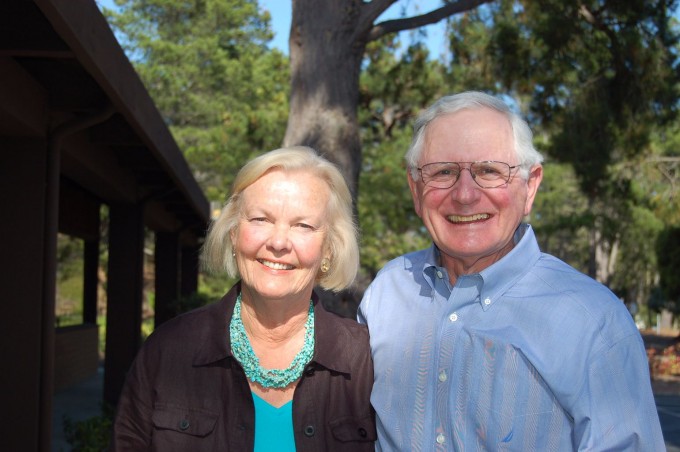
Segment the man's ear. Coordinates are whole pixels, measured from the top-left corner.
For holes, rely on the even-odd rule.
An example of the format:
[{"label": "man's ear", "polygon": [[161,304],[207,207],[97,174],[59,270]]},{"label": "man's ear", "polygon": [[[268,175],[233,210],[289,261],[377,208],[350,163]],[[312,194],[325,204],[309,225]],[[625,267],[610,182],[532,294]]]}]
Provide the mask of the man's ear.
[{"label": "man's ear", "polygon": [[421,186],[418,182],[413,179],[412,174],[410,169],[407,169],[407,178],[411,193],[413,201],[415,211],[419,217],[421,217],[422,207],[421,201],[421,197],[422,193],[420,187]]},{"label": "man's ear", "polygon": [[527,196],[525,204],[524,213],[525,216],[529,215],[531,211],[534,200],[543,177],[543,170],[542,165],[538,164],[533,166],[530,170],[529,175],[527,182]]}]

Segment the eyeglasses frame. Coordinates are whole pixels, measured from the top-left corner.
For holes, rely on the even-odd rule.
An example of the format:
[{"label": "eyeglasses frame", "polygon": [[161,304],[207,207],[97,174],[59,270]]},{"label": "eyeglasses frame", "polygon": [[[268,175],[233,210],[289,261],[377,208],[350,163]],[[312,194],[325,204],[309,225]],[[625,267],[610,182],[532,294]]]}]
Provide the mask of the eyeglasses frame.
[{"label": "eyeglasses frame", "polygon": [[[416,168],[422,181],[425,185],[429,185],[424,180],[422,171],[427,165],[442,164],[455,164],[459,166],[460,172],[451,185],[447,187],[432,187],[439,189],[448,189],[454,186],[459,180],[463,170],[468,170],[473,180],[479,187],[483,189],[500,188],[510,183],[516,173],[513,175],[513,170],[521,168],[521,164],[512,166],[506,162],[490,160],[484,161],[460,162],[431,162]],[[471,171],[471,166],[480,163],[500,163],[508,166],[508,175],[505,181],[498,185],[489,187],[483,186],[477,180],[475,175]],[[468,166],[464,168],[463,164],[468,164]]]}]

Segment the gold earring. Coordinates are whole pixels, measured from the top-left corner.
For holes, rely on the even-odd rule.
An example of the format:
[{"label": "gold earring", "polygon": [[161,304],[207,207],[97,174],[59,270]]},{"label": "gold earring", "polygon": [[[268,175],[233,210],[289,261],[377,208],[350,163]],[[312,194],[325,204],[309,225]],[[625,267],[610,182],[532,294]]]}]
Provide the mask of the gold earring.
[{"label": "gold earring", "polygon": [[324,258],[321,263],[321,265],[320,269],[322,273],[327,273],[330,269],[330,262],[328,258]]}]

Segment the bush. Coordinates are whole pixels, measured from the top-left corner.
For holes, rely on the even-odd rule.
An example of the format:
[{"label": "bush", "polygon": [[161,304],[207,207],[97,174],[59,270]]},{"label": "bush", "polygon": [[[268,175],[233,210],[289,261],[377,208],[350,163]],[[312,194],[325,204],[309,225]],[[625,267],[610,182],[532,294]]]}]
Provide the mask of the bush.
[{"label": "bush", "polygon": [[72,452],[96,452],[107,451],[111,437],[114,415],[114,410],[109,404],[102,404],[102,414],[80,421],[74,421],[68,416],[64,416],[64,431],[66,440],[72,447]]}]

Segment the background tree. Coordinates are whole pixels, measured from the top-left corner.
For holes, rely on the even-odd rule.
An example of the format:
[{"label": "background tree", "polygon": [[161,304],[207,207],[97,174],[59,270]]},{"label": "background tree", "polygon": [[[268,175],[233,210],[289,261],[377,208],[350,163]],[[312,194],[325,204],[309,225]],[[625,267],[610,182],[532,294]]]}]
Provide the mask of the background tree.
[{"label": "background tree", "polygon": [[444,4],[441,8],[419,16],[376,23],[379,16],[398,0],[375,0],[368,2],[360,0],[335,0],[331,2],[319,2],[315,0],[292,0],[292,21],[289,42],[291,77],[290,111],[284,144],[307,144],[323,152],[342,169],[354,196],[358,194],[358,183],[362,157],[358,118],[359,80],[367,44],[386,35],[435,23],[449,16],[472,9],[491,0],[459,0]]},{"label": "background tree", "polygon": [[673,227],[665,230],[659,235],[658,247],[660,278],[660,287],[666,301],[660,306],[669,310],[676,315],[680,314],[680,280],[678,276],[680,273],[680,256],[677,251],[680,249],[680,227]]},{"label": "background tree", "polygon": [[365,68],[360,79],[359,119],[363,154],[359,180],[362,188],[358,195],[358,214],[362,227],[361,263],[366,282],[370,281],[387,260],[400,254],[427,246],[427,236],[421,232],[422,224],[414,211],[409,188],[405,182],[404,151],[408,147],[411,137],[411,120],[413,115],[439,94],[444,85],[445,67],[438,61],[430,59],[426,47],[417,42],[400,52],[400,42],[392,36],[371,43],[367,46]]},{"label": "background tree", "polygon": [[280,146],[288,111],[289,78],[287,57],[278,51],[271,51],[266,47],[272,36],[269,13],[259,11],[257,1],[251,0],[115,0],[117,11],[104,11],[128,54],[206,193],[209,199],[223,201],[236,171],[249,157]]},{"label": "background tree", "polygon": [[[427,233],[413,211],[402,158],[410,140],[412,117],[437,97],[465,89],[477,89],[500,94],[531,122],[540,149],[547,155],[545,178],[531,219],[543,248],[607,283],[625,298],[643,299],[659,281],[655,249],[656,236],[678,216],[671,186],[676,183],[677,134],[671,133],[678,98],[677,25],[671,18],[678,0],[630,1],[495,0],[443,2],[442,7],[418,16],[379,22],[379,16],[398,0],[316,2],[308,0],[293,0],[289,74],[285,55],[265,48],[271,36],[268,13],[259,11],[254,0],[116,0],[122,8],[112,21],[196,174],[211,199],[223,199],[235,170],[253,154],[278,147],[281,142],[314,146],[340,165],[352,188],[362,232],[362,279],[356,293],[342,294],[338,310],[352,316],[362,288],[386,261],[401,253],[428,245]],[[450,55],[439,61],[428,55],[418,28],[444,19],[448,21]],[[412,30],[411,42],[405,48],[396,36],[401,30]]]},{"label": "background tree", "polygon": [[[284,133],[288,108],[289,77],[287,57],[279,51],[267,49],[267,44],[272,38],[269,13],[259,10],[257,1],[250,0],[115,0],[117,9],[104,12],[191,167],[194,174],[209,199],[219,205],[225,201],[235,174],[245,161],[262,152],[280,147]],[[232,282],[201,274],[201,290],[211,297],[219,296]]]}]

